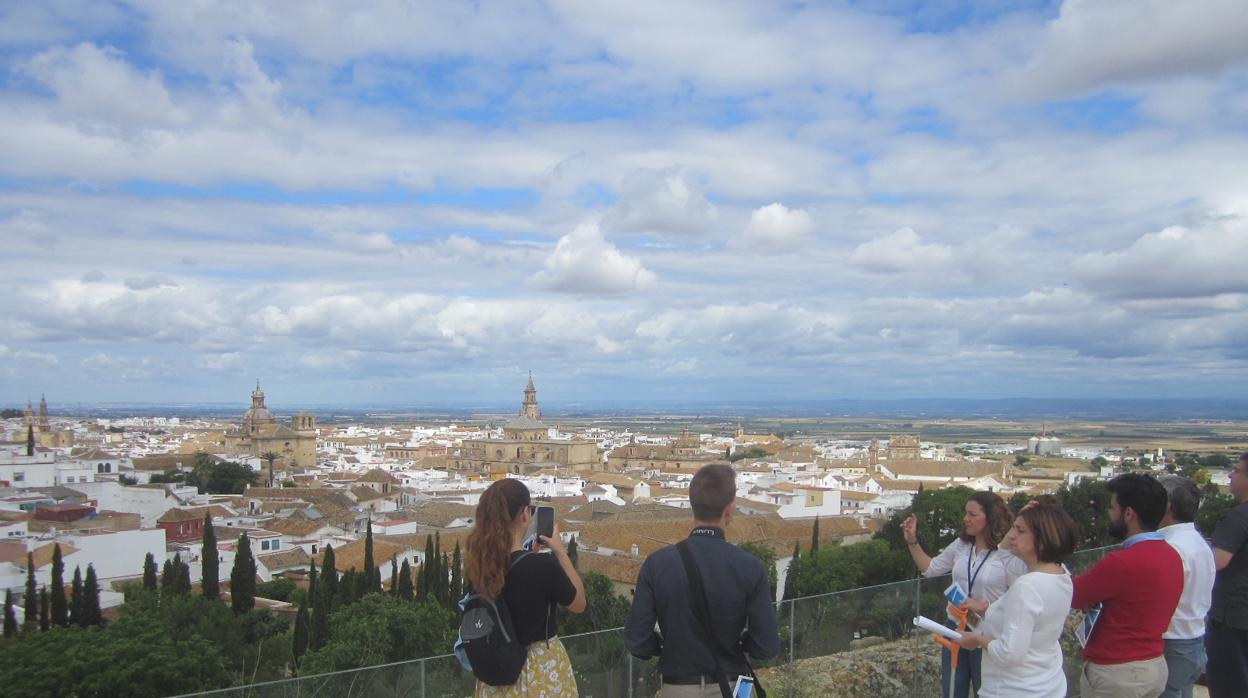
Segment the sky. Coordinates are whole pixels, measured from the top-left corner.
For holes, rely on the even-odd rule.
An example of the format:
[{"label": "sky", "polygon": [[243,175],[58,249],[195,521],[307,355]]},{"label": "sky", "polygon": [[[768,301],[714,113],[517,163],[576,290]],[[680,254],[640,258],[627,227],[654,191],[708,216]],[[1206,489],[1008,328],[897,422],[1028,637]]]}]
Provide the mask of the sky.
[{"label": "sky", "polygon": [[1244,398],[1248,392],[1248,33],[1248,5],[1241,0],[695,2],[687,0],[460,2],[206,2],[46,0],[0,7],[0,402],[230,402],[244,406],[257,378],[275,409],[286,403],[473,405],[518,400],[529,370],[545,405],[673,405],[897,398]]}]

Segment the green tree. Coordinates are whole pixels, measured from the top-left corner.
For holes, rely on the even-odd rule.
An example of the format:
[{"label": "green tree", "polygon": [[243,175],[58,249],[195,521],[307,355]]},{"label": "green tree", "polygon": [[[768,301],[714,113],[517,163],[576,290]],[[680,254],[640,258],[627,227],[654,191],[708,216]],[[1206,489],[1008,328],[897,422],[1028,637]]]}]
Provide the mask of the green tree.
[{"label": "green tree", "polygon": [[152,553],[147,553],[144,561],[143,588],[148,591],[154,592],[158,589],[157,572],[157,567]]},{"label": "green tree", "polygon": [[776,564],[776,555],[770,548],[756,543],[749,542],[738,545],[740,549],[756,557],[762,564],[765,571],[766,571],[771,591],[771,599],[774,601],[777,597],[777,588],[778,584]]},{"label": "green tree", "polygon": [[82,612],[84,617],[80,625],[88,627],[102,624],[103,620],[100,602],[100,591],[97,576],[92,564],[88,564],[87,570],[83,584],[83,595]]},{"label": "green tree", "polygon": [[[338,585],[339,579],[336,567],[336,562],[332,544],[326,545],[321,576],[318,582],[320,596],[324,598],[327,613],[331,612],[338,606]],[[313,602],[319,603],[319,600]]]},{"label": "green tree", "polygon": [[367,594],[377,591],[380,591],[379,579],[380,575],[374,558],[373,541],[371,522],[371,518],[369,518],[366,525],[366,534],[364,546],[364,556],[362,576],[362,584]]},{"label": "green tree", "polygon": [[1201,465],[1206,468],[1213,469],[1230,469],[1232,465],[1232,460],[1226,453],[1216,453],[1210,454],[1201,459]]},{"label": "green tree", "polygon": [[397,588],[397,594],[398,598],[408,601],[412,601],[414,597],[413,589],[411,579],[411,568],[407,559],[405,559],[400,569],[399,574]]},{"label": "green tree", "polygon": [[318,584],[318,573],[315,561],[310,564],[310,570],[307,577],[308,581],[307,598],[309,603],[315,605],[318,591],[317,582]]},{"label": "green tree", "polygon": [[357,594],[359,587],[357,578],[358,574],[354,566],[342,575],[339,587],[338,602],[340,606],[350,605],[355,602],[358,598]]},{"label": "green tree", "polygon": [[390,584],[389,593],[393,596],[398,596],[398,584],[399,580],[398,573],[397,560],[396,556],[392,555],[391,564]]},{"label": "green tree", "polygon": [[1202,499],[1196,518],[1196,525],[1205,536],[1211,537],[1217,525],[1239,503],[1230,494],[1217,491],[1211,492],[1207,491]]},{"label": "green tree", "polygon": [[256,563],[252,555],[248,535],[244,532],[239,539],[235,558],[231,573],[230,591],[231,595],[231,607],[235,614],[244,614],[255,606],[256,580]]},{"label": "green tree", "polygon": [[274,464],[281,456],[277,453],[273,451],[267,451],[259,457],[266,462],[268,466],[267,488],[272,488],[274,485]]},{"label": "green tree", "polygon": [[67,599],[65,595],[64,572],[64,565],[60,545],[56,544],[53,551],[52,568],[51,611],[53,624],[60,627],[65,627],[69,623]]},{"label": "green tree", "polygon": [[818,516],[816,516],[812,530],[811,552],[813,553],[819,550],[820,526],[820,520]]},{"label": "green tree", "polygon": [[83,581],[80,567],[76,566],[72,580],[71,587],[71,593],[69,601],[69,621],[76,625],[85,626],[83,621],[84,615],[82,606],[83,602]]},{"label": "green tree", "polygon": [[285,578],[278,578],[268,582],[259,583],[256,587],[256,596],[262,598],[280,601],[290,601],[292,595],[296,588],[295,584],[292,580]]},{"label": "green tree", "polygon": [[1106,489],[1106,482],[1101,480],[1084,479],[1072,487],[1060,486],[1057,496],[1059,506],[1069,514],[1077,525],[1080,535],[1076,549],[1102,547],[1113,542],[1108,530],[1108,511],[1111,499],[1110,495]]},{"label": "green tree", "polygon": [[256,484],[258,474],[246,464],[229,461],[214,461],[212,457],[201,453],[196,456],[191,472],[186,477],[186,483],[195,485],[200,493],[225,494],[242,494],[247,486]]},{"label": "green tree", "polygon": [[1108,460],[1101,456],[1097,456],[1092,458],[1090,462],[1094,469],[1098,470],[1104,466],[1108,465]]},{"label": "green tree", "polygon": [[44,632],[48,631],[51,626],[50,599],[47,587],[43,586],[40,591],[39,600],[39,620],[40,630]]},{"label": "green tree", "polygon": [[201,546],[202,573],[201,578],[201,593],[203,597],[210,599],[218,599],[220,595],[219,570],[220,560],[217,545],[217,541],[211,515],[205,513],[204,530]]},{"label": "green tree", "polygon": [[[464,585],[460,544],[457,541],[451,561],[451,567],[450,596],[449,600],[451,608],[457,611],[459,601],[464,597]],[[569,550],[569,555],[574,567],[577,563],[575,538],[572,538]]]},{"label": "green tree", "polygon": [[427,535],[426,541],[425,552],[419,572],[416,589],[416,598],[421,601],[428,596],[431,590],[432,576],[431,572],[434,565],[434,547],[432,535]]},{"label": "green tree", "polygon": [[966,501],[974,493],[969,487],[958,487],[920,490],[909,508],[896,512],[874,537],[886,541],[892,549],[905,552],[907,548],[900,526],[901,522],[913,513],[918,521],[917,531],[920,544],[927,553],[934,556],[959,536],[963,529],[963,520]]},{"label": "green tree", "polygon": [[764,448],[755,446],[750,448],[739,451],[731,454],[728,458],[731,462],[735,462],[746,459],[752,459],[765,458],[771,454]]},{"label": "green tree", "polygon": [[408,660],[443,653],[451,646],[455,636],[455,615],[443,606],[432,602],[410,603],[382,594],[370,594],[356,603],[334,612],[331,618],[332,639],[321,648],[310,650],[302,659],[301,672],[306,675]]},{"label": "green tree", "polygon": [[561,607],[558,611],[558,622],[561,634],[570,635],[619,627],[625,623],[628,616],[629,602],[615,592],[613,582],[605,575],[595,572],[588,572],[581,576],[586,595],[587,605],[585,611],[580,614],[571,614]]},{"label": "green tree", "polygon": [[38,622],[38,605],[37,601],[38,595],[33,558],[33,553],[28,552],[27,559],[27,577],[23,601],[24,609],[24,615],[23,630],[30,631],[34,629]]},{"label": "green tree", "polygon": [[[570,560],[574,568],[579,570],[579,558],[577,538],[572,535],[566,548]],[[459,564],[459,560],[460,554],[458,541],[456,547],[456,567],[458,570]]]},{"label": "green tree", "polygon": [[1017,491],[1009,498],[1007,507],[1015,516],[1031,501],[1032,497],[1027,493],[1023,491]]},{"label": "green tree", "polygon": [[1027,456],[1023,455],[1016,455],[1014,463],[1015,467],[1022,468],[1030,460]]},{"label": "green tree", "polygon": [[[173,561],[168,559],[162,564],[160,579],[160,592],[162,596],[173,595],[176,582],[176,574]],[[175,558],[178,556],[175,552]]]},{"label": "green tree", "polygon": [[189,563],[181,560],[179,554],[175,554],[173,570],[174,575],[173,582],[173,592],[180,595],[186,595],[190,594],[192,587],[190,579],[190,572]]},{"label": "green tree", "polygon": [[307,609],[305,603],[300,603],[296,616],[292,636],[292,652],[296,668],[302,657],[309,650],[309,619]]},{"label": "green tree", "polygon": [[3,637],[8,638],[15,636],[18,631],[18,626],[13,603],[11,590],[6,590],[5,594],[3,628]]}]

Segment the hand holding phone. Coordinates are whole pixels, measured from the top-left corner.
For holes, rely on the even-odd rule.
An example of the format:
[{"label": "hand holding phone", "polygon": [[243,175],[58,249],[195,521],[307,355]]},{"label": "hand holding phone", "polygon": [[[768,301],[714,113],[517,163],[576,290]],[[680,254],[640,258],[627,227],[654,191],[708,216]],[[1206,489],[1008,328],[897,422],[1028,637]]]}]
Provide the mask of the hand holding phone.
[{"label": "hand holding phone", "polygon": [[754,694],[754,681],[751,676],[739,675],[732,694],[733,698],[753,698]]}]

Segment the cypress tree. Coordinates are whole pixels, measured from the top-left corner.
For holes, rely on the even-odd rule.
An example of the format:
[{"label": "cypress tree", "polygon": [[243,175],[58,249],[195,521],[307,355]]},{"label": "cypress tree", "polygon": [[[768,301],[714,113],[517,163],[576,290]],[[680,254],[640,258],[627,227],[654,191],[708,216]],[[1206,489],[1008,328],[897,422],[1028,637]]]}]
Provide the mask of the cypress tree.
[{"label": "cypress tree", "polygon": [[189,595],[192,589],[189,562],[182,562],[179,558],[175,558],[175,565],[174,570],[176,573],[175,580],[175,592],[182,595]]},{"label": "cypress tree", "polygon": [[364,546],[364,557],[362,575],[362,585],[366,592],[371,592],[379,589],[379,585],[375,584],[375,579],[379,577],[378,571],[375,563],[373,551],[373,541],[371,523],[371,518],[369,518],[366,525],[366,536]]},{"label": "cypress tree", "polygon": [[336,606],[340,605],[338,597],[338,584],[339,580],[336,568],[336,562],[332,545],[326,545],[323,561],[323,567],[319,584],[321,591],[320,595],[325,601],[324,605],[326,614],[330,613]]},{"label": "cypress tree", "polygon": [[175,583],[175,570],[172,560],[166,559],[161,568],[160,583],[160,591],[162,596],[172,594]]},{"label": "cypress tree", "polygon": [[438,589],[438,599],[444,605],[450,606],[450,586],[447,572],[450,562],[446,553],[442,553],[440,557],[439,566],[438,570],[439,574],[437,581]]},{"label": "cypress tree", "polygon": [[6,638],[12,637],[16,635],[18,631],[18,626],[15,614],[11,590],[6,590],[4,606],[3,635]]},{"label": "cypress tree", "polygon": [[464,596],[462,569],[462,556],[459,543],[457,541],[454,551],[451,564],[451,578],[450,601],[457,609],[458,602]]},{"label": "cypress tree", "polygon": [[396,597],[398,594],[398,574],[397,561],[395,556],[392,556],[391,564],[390,587],[390,595]]},{"label": "cypress tree", "polygon": [[432,536],[427,536],[425,550],[425,554],[422,560],[416,591],[417,599],[422,600],[429,595],[432,580],[431,569],[434,564],[434,548]]},{"label": "cypress tree", "polygon": [[810,551],[812,555],[819,549],[820,527],[820,521],[818,515],[815,520],[812,532],[812,542]]},{"label": "cypress tree", "polygon": [[80,567],[76,566],[71,585],[71,597],[69,600],[69,617],[70,623],[82,626],[84,614],[82,605],[83,599],[83,584],[81,571]]},{"label": "cypress tree", "polygon": [[48,631],[51,626],[49,593],[47,587],[43,586],[40,591],[39,600],[39,610],[40,618],[39,622],[41,631]]},{"label": "cypress tree", "polygon": [[[574,569],[579,569],[578,564],[579,564],[578,547],[576,536],[572,536],[567,546],[567,552],[570,560],[573,565]],[[459,546],[457,542],[456,550],[457,558],[458,559]]]},{"label": "cypress tree", "polygon": [[102,611],[100,605],[100,601],[98,580],[92,564],[88,564],[88,566],[83,585],[83,600],[82,609],[84,618],[81,624],[85,626],[100,625],[102,621]]},{"label": "cypress tree", "polygon": [[52,570],[51,609],[51,620],[54,625],[64,627],[68,625],[68,608],[64,586],[64,565],[59,544],[55,544],[53,554]]},{"label": "cypress tree", "polygon": [[297,667],[301,658],[308,648],[309,642],[309,619],[305,601],[300,603],[295,620],[292,636],[292,652],[295,666]]},{"label": "cypress tree", "polygon": [[245,532],[239,538],[236,555],[231,573],[230,591],[231,595],[231,606],[235,614],[242,614],[252,609],[255,604],[256,582],[256,564],[251,552],[249,540]]},{"label": "cypress tree", "polygon": [[201,583],[201,593],[204,598],[216,600],[220,597],[219,571],[220,563],[215,532],[212,522],[212,518],[209,514],[205,514],[204,532],[202,540],[201,555],[202,568]]},{"label": "cypress tree", "polygon": [[317,650],[324,646],[328,640],[329,631],[328,608],[331,601],[325,597],[325,584],[320,584],[318,590],[320,595],[313,599],[314,603],[310,622],[308,644],[309,650]]},{"label": "cypress tree", "polygon": [[156,592],[158,587],[157,567],[152,553],[147,553],[144,563],[143,586],[145,590]]},{"label": "cypress tree", "polygon": [[32,553],[28,551],[27,568],[27,576],[24,599],[24,618],[23,629],[28,631],[33,630],[38,622],[38,594],[35,575],[35,570]]},{"label": "cypress tree", "polygon": [[318,573],[314,560],[311,564],[311,568],[308,577],[308,593],[306,598],[310,604],[314,606],[317,602],[317,596],[318,591],[317,580]]},{"label": "cypress tree", "polygon": [[797,588],[796,584],[798,563],[800,559],[800,544],[795,541],[793,555],[787,570],[785,583],[782,600],[788,600],[792,598]]},{"label": "cypress tree", "polygon": [[405,559],[400,569],[397,587],[398,589],[397,594],[399,598],[409,601],[414,599],[411,577],[411,569],[408,560]]}]

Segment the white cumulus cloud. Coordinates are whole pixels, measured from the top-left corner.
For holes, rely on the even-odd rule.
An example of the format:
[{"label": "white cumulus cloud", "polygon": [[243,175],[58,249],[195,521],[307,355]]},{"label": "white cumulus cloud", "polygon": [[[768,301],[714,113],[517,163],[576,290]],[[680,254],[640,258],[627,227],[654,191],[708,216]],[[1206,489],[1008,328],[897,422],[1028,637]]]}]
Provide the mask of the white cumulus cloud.
[{"label": "white cumulus cloud", "polygon": [[622,184],[619,198],[602,222],[607,229],[625,232],[695,235],[705,232],[717,220],[718,212],[715,206],[690,184],[678,168],[668,168],[661,170],[637,170],[626,177]]},{"label": "white cumulus cloud", "polygon": [[773,203],[754,210],[746,227],[736,243],[742,246],[779,252],[786,251],[807,239],[814,230],[814,222],[809,212],[803,209],[790,209],[779,203]]},{"label": "white cumulus cloud", "polygon": [[626,255],[605,239],[597,224],[586,223],[579,226],[572,232],[560,238],[554,251],[546,260],[544,269],[531,277],[531,284],[540,289],[559,292],[595,295],[618,295],[646,289],[654,282],[656,275],[645,268],[639,258]]},{"label": "white cumulus cloud", "polygon": [[894,274],[925,267],[944,265],[952,259],[952,251],[950,247],[938,244],[925,244],[913,229],[906,227],[900,229],[889,235],[875,238],[856,247],[849,257],[849,263],[854,267],[873,273]]}]

